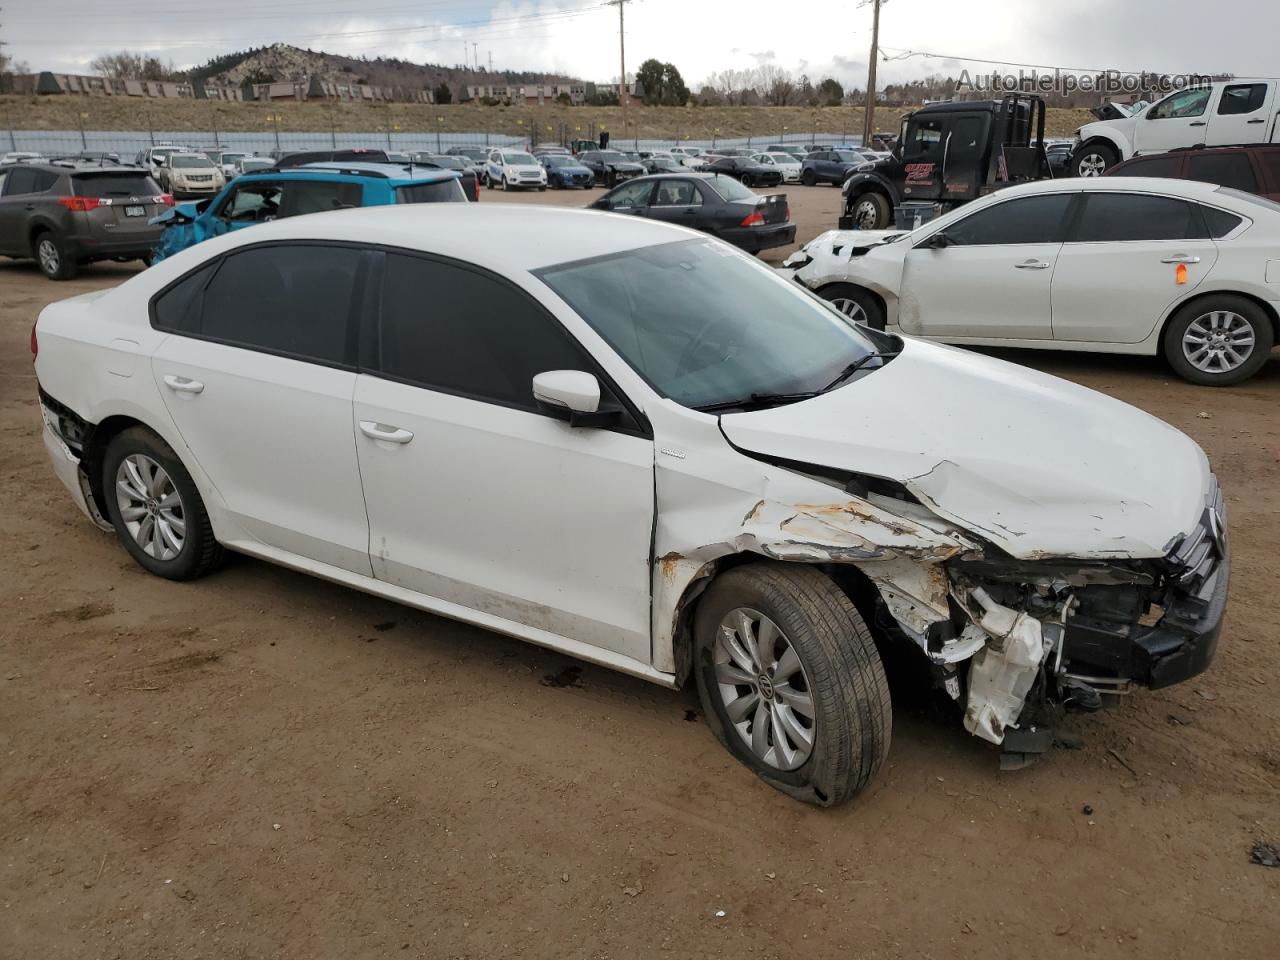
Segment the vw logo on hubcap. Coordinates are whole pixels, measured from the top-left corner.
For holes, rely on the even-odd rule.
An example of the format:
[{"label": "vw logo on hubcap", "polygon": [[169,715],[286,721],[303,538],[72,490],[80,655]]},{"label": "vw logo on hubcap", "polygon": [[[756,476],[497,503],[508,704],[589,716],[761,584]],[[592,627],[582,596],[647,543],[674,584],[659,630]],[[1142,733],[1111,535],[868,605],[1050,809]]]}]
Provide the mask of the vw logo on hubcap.
[{"label": "vw logo on hubcap", "polygon": [[757,679],[759,689],[761,696],[767,700],[774,700],[774,690],[770,678],[762,674]]}]

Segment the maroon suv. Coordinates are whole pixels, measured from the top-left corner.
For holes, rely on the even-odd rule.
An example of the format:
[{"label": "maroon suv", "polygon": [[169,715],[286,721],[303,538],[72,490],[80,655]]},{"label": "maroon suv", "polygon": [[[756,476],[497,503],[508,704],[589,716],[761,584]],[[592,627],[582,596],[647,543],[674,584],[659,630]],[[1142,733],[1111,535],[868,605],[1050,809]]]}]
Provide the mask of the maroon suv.
[{"label": "maroon suv", "polygon": [[1280,202],[1280,144],[1264,145],[1177,149],[1166,153],[1135,157],[1109,168],[1104,175],[1116,176],[1173,178],[1207,182],[1259,195]]}]

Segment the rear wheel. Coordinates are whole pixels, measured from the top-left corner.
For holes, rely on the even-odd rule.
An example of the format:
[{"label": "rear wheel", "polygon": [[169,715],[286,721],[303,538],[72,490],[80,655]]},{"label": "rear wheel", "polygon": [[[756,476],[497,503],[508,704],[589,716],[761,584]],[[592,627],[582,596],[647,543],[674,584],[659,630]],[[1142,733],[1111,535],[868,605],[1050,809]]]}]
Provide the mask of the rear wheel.
[{"label": "rear wheel", "polygon": [[877,192],[864,192],[854,198],[849,207],[849,214],[858,229],[884,229],[889,228],[892,210],[888,198]]},{"label": "rear wheel", "polygon": [[169,446],[153,432],[140,426],[124,430],[108,443],[103,460],[102,488],[109,518],[122,544],[139,564],[153,574],[174,580],[193,580],[210,571],[222,559],[222,549],[214,537],[205,506],[187,470]]},{"label": "rear wheel", "polygon": [[1274,344],[1274,332],[1270,318],[1256,303],[1241,296],[1224,294],[1210,296],[1182,307],[1170,321],[1163,336],[1163,352],[1171,367],[1184,379],[1200,385],[1225,386],[1236,384],[1254,375],[1265,363]]},{"label": "rear wheel", "polygon": [[818,291],[818,295],[830,303],[840,312],[854,322],[861,323],[878,330],[883,330],[885,326],[885,317],[884,312],[878,301],[865,289],[852,284],[839,283],[827,286]]},{"label": "rear wheel", "polygon": [[733,569],[715,580],[700,600],[695,620],[695,675],[704,712],[715,736],[736,757],[770,785],[798,799],[824,806],[842,803],[869,784],[888,753],[891,728],[891,708],[885,672],[868,629],[850,600],[828,576],[810,565],[754,564]]},{"label": "rear wheel", "polygon": [[68,253],[64,241],[52,231],[46,230],[36,236],[33,245],[35,256],[41,270],[48,279],[58,281],[72,279],[78,274],[78,265],[75,259]]},{"label": "rear wheel", "polygon": [[1098,143],[1089,143],[1077,148],[1070,159],[1070,171],[1072,175],[1080,177],[1100,177],[1111,167],[1118,163],[1120,158],[1114,148],[1106,144]]}]

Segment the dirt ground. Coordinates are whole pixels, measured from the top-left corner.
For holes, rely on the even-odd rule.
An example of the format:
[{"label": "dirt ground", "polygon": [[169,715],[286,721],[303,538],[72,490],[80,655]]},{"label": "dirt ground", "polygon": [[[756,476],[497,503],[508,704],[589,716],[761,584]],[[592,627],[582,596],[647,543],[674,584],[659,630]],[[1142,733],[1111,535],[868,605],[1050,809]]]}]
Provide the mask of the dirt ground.
[{"label": "dirt ground", "polygon": [[[872,788],[850,805],[825,812],[803,806],[762,785],[719,748],[700,719],[695,691],[669,692],[571,659],[243,558],[191,585],[152,579],[77,513],[45,462],[28,345],[30,326],[44,303],[127,280],[135,265],[97,265],[70,283],[48,283],[27,263],[0,262],[0,934],[0,958],[527,958],[740,957],[783,958],[1276,957],[1280,933],[1280,870],[1249,864],[1254,840],[1280,841],[1280,706],[1271,688],[1280,665],[1277,575],[1280,357],[1246,385],[1218,391],[1183,384],[1155,360],[1010,352],[1009,357],[1119,397],[1186,431],[1207,449],[1227,492],[1236,560],[1226,633],[1209,673],[1168,691],[1140,692],[1111,712],[1069,719],[1062,732],[1081,741],[1018,773],[999,773],[993,748],[966,735],[953,714],[914,690],[911,673],[894,676],[895,726],[890,762]],[[788,188],[802,240],[834,222],[837,190]],[[527,201],[582,201],[548,192]]]},{"label": "dirt ground", "polygon": [[[20,130],[77,130],[82,121],[85,129],[102,131],[147,129],[177,131],[271,132],[277,124],[282,132],[348,131],[455,132],[490,132],[526,137],[535,126],[540,139],[554,139],[562,123],[586,138],[591,127],[612,131],[617,141],[631,137],[693,140],[746,137],[775,138],[785,130],[791,138],[812,134],[825,141],[861,134],[864,112],[861,107],[646,107],[637,103],[629,107],[624,131],[622,108],[570,107],[548,104],[486,107],[479,104],[425,105],[389,103],[297,101],[229,102],[62,95],[41,97],[0,95],[0,143],[8,147],[4,127]],[[1050,108],[1045,115],[1048,136],[1071,136],[1081,125],[1094,119],[1085,109]],[[898,130],[900,117],[911,109],[879,107],[876,111],[876,132]]]}]

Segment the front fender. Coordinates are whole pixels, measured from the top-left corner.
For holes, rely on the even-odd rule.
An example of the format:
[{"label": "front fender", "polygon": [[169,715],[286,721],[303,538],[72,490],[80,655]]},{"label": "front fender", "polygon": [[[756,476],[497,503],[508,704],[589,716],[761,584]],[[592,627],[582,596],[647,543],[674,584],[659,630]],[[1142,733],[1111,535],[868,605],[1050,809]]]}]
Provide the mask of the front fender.
[{"label": "front fender", "polygon": [[842,189],[844,196],[844,211],[846,215],[857,196],[869,190],[877,190],[887,195],[894,207],[902,203],[902,194],[896,183],[883,175],[875,172],[856,173],[846,180]]},{"label": "front fender", "polygon": [[1122,160],[1126,160],[1134,156],[1133,135],[1134,121],[1132,117],[1121,120],[1109,121],[1100,121],[1084,125],[1078,130],[1078,136],[1081,146],[1091,142],[1096,143],[1100,142],[1108,144],[1115,150]]}]

